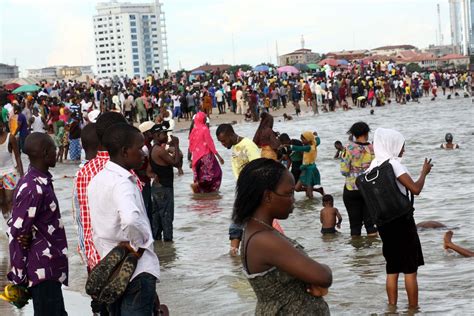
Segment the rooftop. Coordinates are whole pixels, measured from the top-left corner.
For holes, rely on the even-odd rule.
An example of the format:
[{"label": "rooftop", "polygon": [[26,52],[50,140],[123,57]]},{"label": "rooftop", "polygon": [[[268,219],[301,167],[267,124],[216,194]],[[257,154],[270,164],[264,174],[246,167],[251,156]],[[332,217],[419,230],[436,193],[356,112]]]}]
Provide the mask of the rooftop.
[{"label": "rooftop", "polygon": [[396,49],[400,49],[409,50],[416,49],[416,47],[412,45],[393,45],[389,46],[386,46],[378,47],[371,50],[385,50]]}]

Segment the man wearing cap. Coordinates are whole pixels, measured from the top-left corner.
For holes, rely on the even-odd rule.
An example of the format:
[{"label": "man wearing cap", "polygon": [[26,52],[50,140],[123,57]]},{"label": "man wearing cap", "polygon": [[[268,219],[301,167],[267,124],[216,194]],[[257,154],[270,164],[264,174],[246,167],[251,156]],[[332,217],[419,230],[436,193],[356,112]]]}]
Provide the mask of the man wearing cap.
[{"label": "man wearing cap", "polygon": [[170,149],[166,150],[166,145],[168,142],[167,127],[163,124],[156,124],[152,129],[153,137],[155,144],[152,149],[149,162],[148,172],[155,177],[151,188],[152,200],[152,219],[151,223],[153,236],[155,240],[173,241],[174,198],[173,184],[174,180],[173,167],[179,167],[181,162],[182,155],[180,155],[179,144],[179,139],[171,135]]}]

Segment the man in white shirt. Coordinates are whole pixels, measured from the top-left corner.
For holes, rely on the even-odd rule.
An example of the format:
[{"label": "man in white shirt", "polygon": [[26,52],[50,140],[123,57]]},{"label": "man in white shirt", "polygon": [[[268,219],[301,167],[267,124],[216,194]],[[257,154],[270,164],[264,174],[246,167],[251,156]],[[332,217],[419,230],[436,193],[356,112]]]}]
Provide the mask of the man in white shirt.
[{"label": "man in white shirt", "polygon": [[215,95],[216,101],[218,106],[219,114],[221,114],[225,113],[224,104],[224,96],[223,89],[220,87],[218,87],[215,93]]},{"label": "man in white shirt", "polygon": [[142,195],[136,184],[136,178],[129,170],[139,168],[145,159],[142,149],[144,142],[143,136],[137,128],[121,122],[111,127],[103,137],[103,144],[108,150],[110,157],[103,170],[98,173],[91,181],[87,188],[94,244],[101,258],[105,257],[113,248],[119,244],[125,245],[131,253],[135,253],[139,258],[137,265],[129,284],[121,298],[108,307],[112,315],[152,315],[156,292],[156,284],[160,276],[159,260],[153,249],[153,238]]}]

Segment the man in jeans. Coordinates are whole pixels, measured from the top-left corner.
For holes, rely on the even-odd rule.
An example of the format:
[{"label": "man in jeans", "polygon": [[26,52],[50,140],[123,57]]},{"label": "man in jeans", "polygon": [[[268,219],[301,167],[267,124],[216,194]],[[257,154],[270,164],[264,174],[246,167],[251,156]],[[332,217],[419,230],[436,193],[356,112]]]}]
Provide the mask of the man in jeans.
[{"label": "man in jeans", "polygon": [[181,157],[179,147],[179,139],[171,135],[170,149],[166,150],[166,145],[168,141],[167,129],[165,125],[157,124],[152,130],[154,137],[155,145],[151,151],[150,164],[151,170],[155,177],[152,187],[152,226],[153,236],[156,241],[162,239],[166,242],[171,242],[173,238],[174,202],[174,193],[173,184],[174,180],[173,167],[179,167],[181,163]]},{"label": "man in jeans", "polygon": [[[255,143],[250,139],[237,135],[231,124],[220,124],[216,131],[216,137],[226,149],[232,149],[232,170],[236,179],[238,179],[240,172],[248,162],[260,158],[260,151]],[[231,242],[230,254],[233,256],[237,255],[243,232],[243,227],[235,223],[231,223],[229,229],[229,238]]]},{"label": "man in jeans", "polygon": [[132,316],[148,316],[153,314],[156,295],[156,283],[160,276],[159,260],[153,249],[153,238],[142,195],[137,185],[137,178],[130,170],[138,168],[143,164],[144,156],[142,149],[144,145],[144,138],[138,129],[125,123],[118,123],[108,129],[102,140],[103,145],[107,148],[110,158],[103,169],[92,179],[87,189],[91,220],[94,245],[102,258],[108,254],[113,248],[119,244],[126,247],[139,258],[136,268],[124,293],[120,298],[108,307],[110,315]]},{"label": "man in jeans", "polygon": [[[53,140],[49,135],[42,133],[33,133],[25,139],[24,152],[28,155],[30,162],[29,170],[19,182],[14,195],[13,209],[9,235],[9,242],[11,270],[8,274],[8,279],[14,283],[28,288],[33,300],[33,307],[35,316],[61,316],[66,315],[61,287],[62,284],[68,286],[68,274],[67,241],[58,201],[54,191],[52,176],[48,170],[56,165],[56,148]],[[31,242],[27,242],[28,247],[21,241],[24,236],[32,237]]]}]

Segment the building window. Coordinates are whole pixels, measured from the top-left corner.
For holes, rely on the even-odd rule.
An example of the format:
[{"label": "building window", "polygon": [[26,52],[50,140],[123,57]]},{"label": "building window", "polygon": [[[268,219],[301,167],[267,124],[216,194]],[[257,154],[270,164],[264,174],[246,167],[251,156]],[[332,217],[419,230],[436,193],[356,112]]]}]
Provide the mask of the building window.
[{"label": "building window", "polygon": [[147,61],[146,64],[146,66],[151,66],[152,65],[152,61]]},{"label": "building window", "polygon": [[136,19],[135,15],[131,15],[129,16],[130,20],[135,20]]},{"label": "building window", "polygon": [[131,27],[135,27],[136,26],[136,22],[135,21],[131,21],[130,24]]},{"label": "building window", "polygon": [[153,28],[150,30],[154,31],[157,31],[157,28]]},{"label": "building window", "polygon": [[139,66],[139,61],[134,61],[133,64],[133,66]]},{"label": "building window", "polygon": [[136,33],[137,29],[136,31],[136,28],[131,28],[131,33]]},{"label": "building window", "polygon": [[134,53],[138,53],[138,48],[132,48],[132,52]]},{"label": "building window", "polygon": [[156,15],[152,15],[150,16],[152,19],[156,18]]},{"label": "building window", "polygon": [[158,41],[153,41],[152,43],[156,45],[157,43],[158,45]]},{"label": "building window", "polygon": [[156,25],[157,24],[156,21],[152,21],[151,24],[152,25]]},{"label": "building window", "polygon": [[140,69],[138,68],[134,68],[134,72],[137,73],[141,72],[140,71]]},{"label": "building window", "polygon": [[148,20],[148,15],[142,15],[142,19],[144,20]]},{"label": "building window", "polygon": [[150,53],[151,51],[152,50],[148,47],[146,48],[145,49],[145,53]]},{"label": "building window", "polygon": [[158,36],[155,34],[152,35],[153,38],[157,38]]},{"label": "building window", "polygon": [[139,58],[139,56],[137,55],[133,55],[133,59],[138,60]]},{"label": "building window", "polygon": [[131,39],[133,40],[137,40],[137,35],[131,35]]}]

